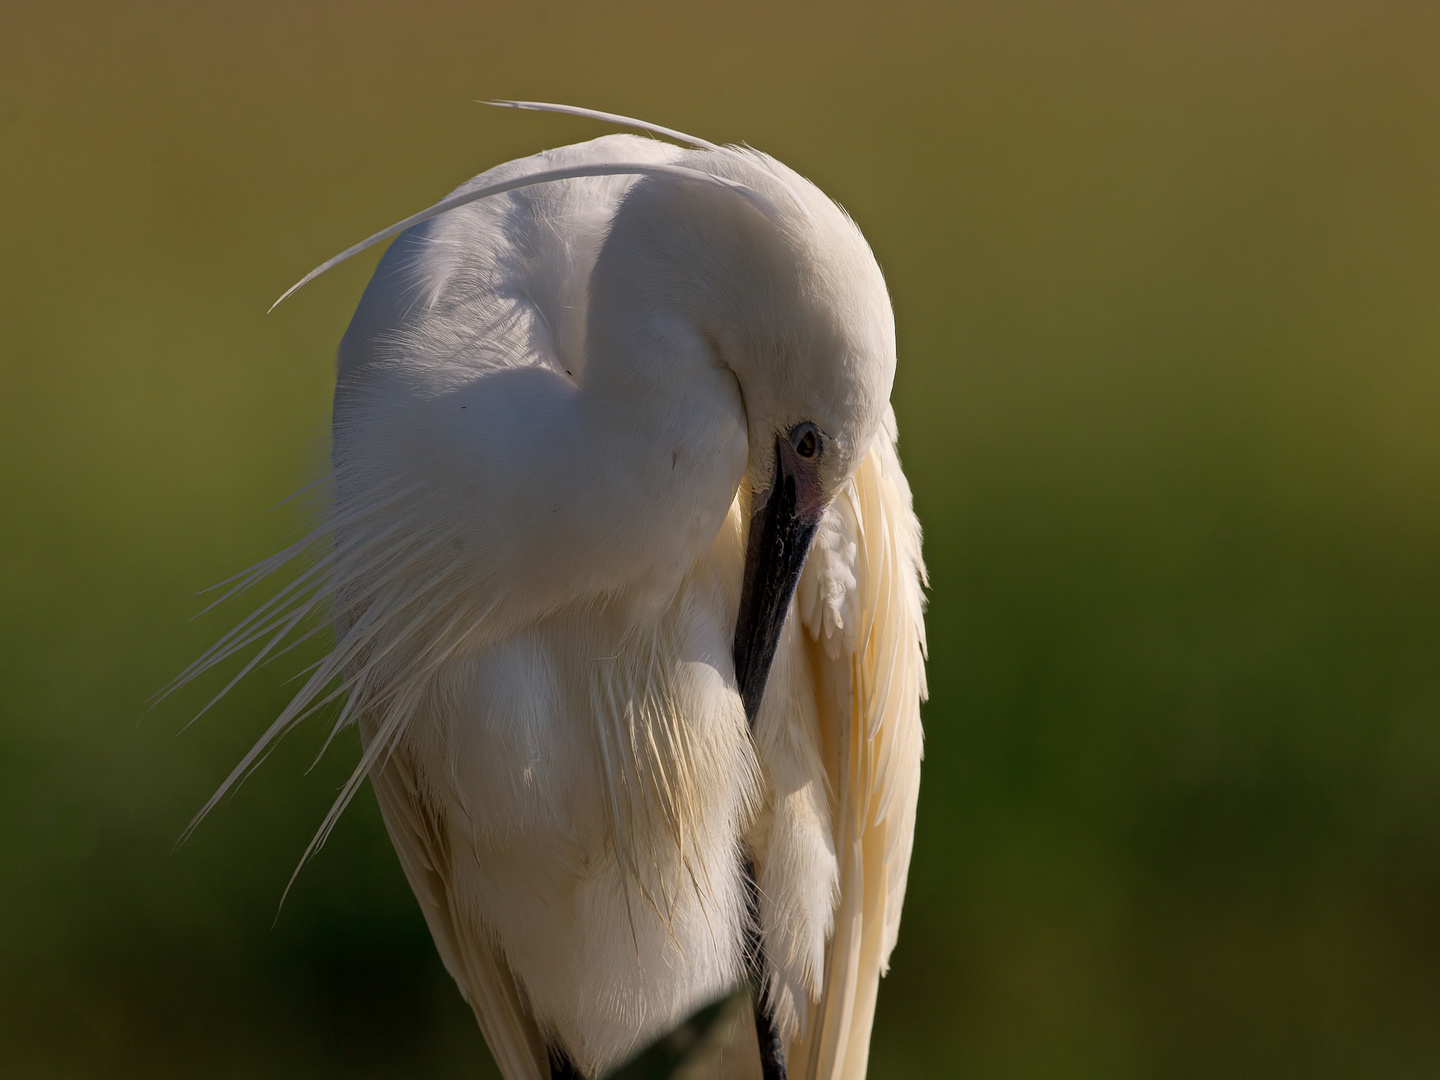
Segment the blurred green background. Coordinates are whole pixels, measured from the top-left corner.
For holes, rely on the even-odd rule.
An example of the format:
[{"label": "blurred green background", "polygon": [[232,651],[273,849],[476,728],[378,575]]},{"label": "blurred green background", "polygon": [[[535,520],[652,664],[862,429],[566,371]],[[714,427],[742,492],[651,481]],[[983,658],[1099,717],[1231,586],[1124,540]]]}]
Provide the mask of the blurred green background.
[{"label": "blurred green background", "polygon": [[366,792],[275,917],[285,881],[357,752],[348,741],[307,775],[321,730],[296,735],[178,851],[180,830],[288,695],[286,665],[271,666],[180,738],[176,733],[219,681],[147,711],[147,699],[246,610],[235,604],[197,620],[194,593],[278,548],[301,524],[293,505],[265,511],[321,468],[334,349],[374,258],[340,268],[267,317],[267,304],[310,266],[498,161],[603,132],[595,123],[487,110],[473,99],[513,95],[609,108],[772,151],[845,203],[877,249],[895,297],[902,354],[894,397],[932,569],[927,765],[905,926],[878,1008],[874,1077],[1436,1077],[1440,1065],[1440,6],[1428,2],[1042,2],[834,4],[9,3],[0,14],[0,888],[0,1074],[18,1077],[455,1077],[491,1075],[481,1039],[437,959]]}]

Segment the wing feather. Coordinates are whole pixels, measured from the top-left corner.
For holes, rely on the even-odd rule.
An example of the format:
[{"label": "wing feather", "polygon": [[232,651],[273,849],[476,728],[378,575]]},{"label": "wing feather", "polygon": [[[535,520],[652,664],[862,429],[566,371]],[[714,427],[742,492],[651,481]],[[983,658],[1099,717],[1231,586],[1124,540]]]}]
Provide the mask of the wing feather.
[{"label": "wing feather", "polygon": [[450,886],[450,850],[445,827],[422,794],[412,767],[402,750],[392,754],[371,772],[372,783],[392,842],[445,965],[473,1009],[480,1028],[504,1080],[549,1080],[551,1073],[543,1038],[525,1007],[508,967],[489,942],[476,936],[471,922],[453,909],[455,892]]},{"label": "wing feather", "polygon": [[922,750],[920,703],[925,699],[923,597],[925,579],[918,524],[896,451],[893,413],[842,497],[849,505],[831,511],[853,549],[852,596],[836,603],[858,616],[855,627],[844,627],[838,657],[822,645],[818,627],[809,626],[826,743],[839,751],[831,759],[836,852],[840,862],[840,900],[826,960],[822,994],[790,1056],[795,1073],[806,1080],[862,1080],[866,1072],[878,983],[896,942],[912,845]]}]

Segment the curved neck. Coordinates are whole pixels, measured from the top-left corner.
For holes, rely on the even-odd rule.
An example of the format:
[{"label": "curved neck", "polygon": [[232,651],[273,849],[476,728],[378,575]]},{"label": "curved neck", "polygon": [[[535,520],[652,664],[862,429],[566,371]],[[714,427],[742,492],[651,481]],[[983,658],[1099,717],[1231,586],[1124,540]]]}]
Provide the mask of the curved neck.
[{"label": "curved neck", "polygon": [[639,301],[645,289],[592,290],[587,328],[586,367],[575,397],[578,442],[571,458],[583,473],[570,486],[584,492],[580,519],[596,523],[590,555],[602,580],[628,583],[662,603],[672,596],[684,574],[711,549],[747,467],[748,453],[746,414],[737,381],[681,307],[654,308]]}]

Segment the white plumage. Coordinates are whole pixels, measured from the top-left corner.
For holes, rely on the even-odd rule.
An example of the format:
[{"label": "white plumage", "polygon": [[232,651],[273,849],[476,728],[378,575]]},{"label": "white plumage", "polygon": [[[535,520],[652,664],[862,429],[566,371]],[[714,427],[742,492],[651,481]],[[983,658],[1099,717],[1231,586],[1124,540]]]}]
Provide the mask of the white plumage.
[{"label": "white plumage", "polygon": [[[888,401],[895,360],[893,317],[879,269],[854,223],[807,181],[759,152],[614,135],[506,164],[478,177],[401,236],[383,256],[340,346],[333,429],[333,509],[322,531],[332,544],[307,572],[181,677],[187,678],[256,640],[267,655],[328,602],[337,645],[227,783],[237,780],[287,728],[330,699],[346,702],[334,730],[357,721],[366,749],[317,843],[366,775],[445,964],[467,997],[506,1080],[546,1080],[554,1051],[596,1077],[746,976],[745,858],[753,857],[769,998],[793,1076],[829,1080],[864,1077],[877,984],[895,942],[910,853],[919,778],[924,635],[920,541]],[[737,683],[736,653],[762,520],[787,513],[776,495],[788,482],[802,545],[779,601],[795,589],[751,731]],[[303,549],[299,544],[239,581],[245,587]]]}]

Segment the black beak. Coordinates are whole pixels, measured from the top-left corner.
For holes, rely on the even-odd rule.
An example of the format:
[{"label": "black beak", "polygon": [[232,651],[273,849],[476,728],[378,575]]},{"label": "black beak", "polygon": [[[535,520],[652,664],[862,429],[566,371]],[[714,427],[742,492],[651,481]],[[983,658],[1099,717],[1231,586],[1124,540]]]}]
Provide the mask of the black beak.
[{"label": "black beak", "polygon": [[800,458],[787,439],[778,438],[774,476],[768,491],[758,493],[752,515],[734,643],[734,661],[737,683],[749,724],[753,728],[786,615],[824,510],[814,460]]},{"label": "black beak", "polygon": [[[734,642],[734,661],[737,683],[748,725],[753,729],[783,625],[824,510],[814,458],[802,458],[785,438],[777,438],[775,471],[769,489],[755,495]],[[782,1041],[771,1010],[758,990],[755,995],[755,1020],[764,1080],[784,1080],[787,1076]],[[749,911],[747,942],[752,976],[757,986],[763,984],[767,967],[760,927],[759,895],[753,862],[748,857],[744,865]]]}]

